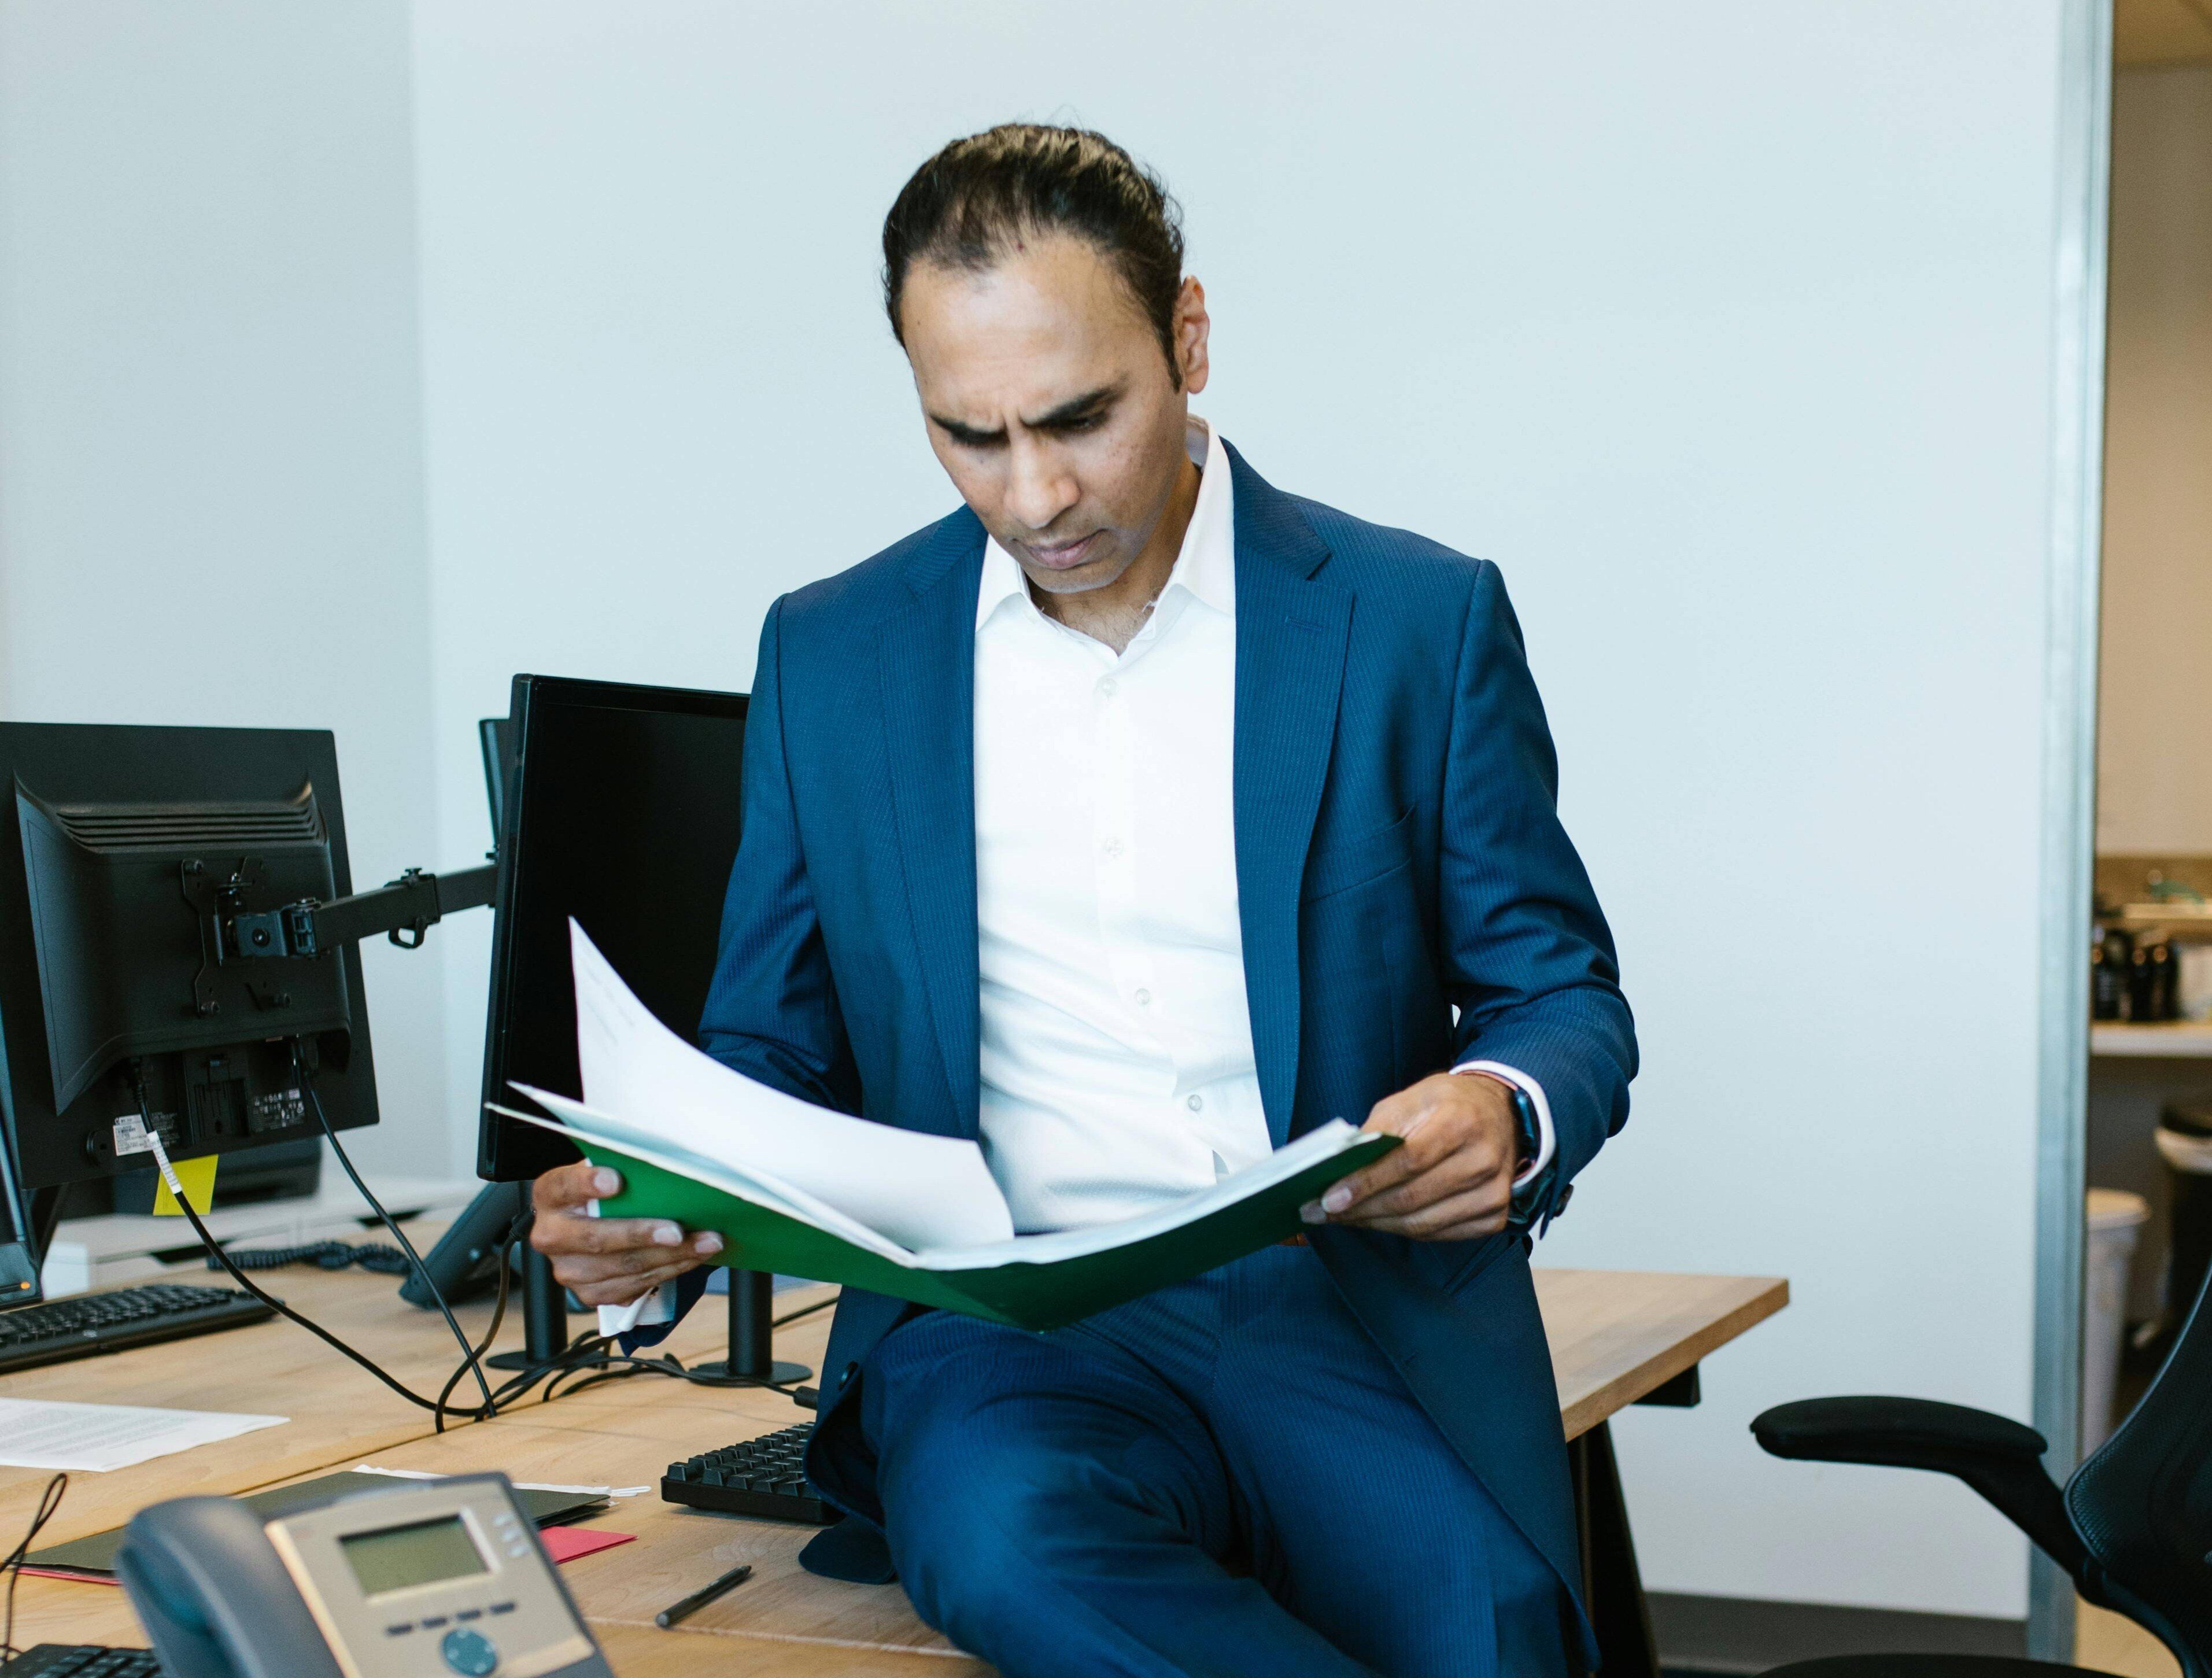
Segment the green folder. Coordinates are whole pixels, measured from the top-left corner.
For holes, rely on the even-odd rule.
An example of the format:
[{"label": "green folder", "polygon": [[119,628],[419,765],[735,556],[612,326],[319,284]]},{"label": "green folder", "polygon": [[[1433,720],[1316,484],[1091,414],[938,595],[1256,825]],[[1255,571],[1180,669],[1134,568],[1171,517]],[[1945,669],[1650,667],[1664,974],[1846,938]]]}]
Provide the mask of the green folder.
[{"label": "green folder", "polygon": [[1399,1139],[1334,1122],[1303,1136],[1265,1162],[1181,1202],[1118,1225],[1058,1235],[1033,1236],[962,1251],[912,1253],[865,1229],[841,1234],[799,1210],[807,1198],[771,1181],[735,1187],[702,1180],[736,1170],[722,1162],[685,1160],[587,1132],[588,1110],[562,1101],[556,1110],[574,1123],[555,1123],[502,1107],[495,1110],[562,1133],[596,1164],[612,1166],[624,1180],[620,1194],[600,1203],[602,1216],[668,1218],[692,1231],[714,1231],[727,1243],[717,1264],[848,1285],[1035,1332],[1058,1328],[1300,1233],[1300,1209],[1340,1178],[1374,1162]]}]

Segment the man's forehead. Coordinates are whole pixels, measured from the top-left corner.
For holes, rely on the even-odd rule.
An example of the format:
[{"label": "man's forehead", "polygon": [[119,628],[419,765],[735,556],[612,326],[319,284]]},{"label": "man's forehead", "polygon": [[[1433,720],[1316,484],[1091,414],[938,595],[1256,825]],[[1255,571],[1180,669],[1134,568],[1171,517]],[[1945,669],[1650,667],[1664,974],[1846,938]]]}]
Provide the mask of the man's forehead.
[{"label": "man's forehead", "polygon": [[1117,362],[1076,358],[1059,365],[1019,357],[990,362],[958,365],[929,377],[917,362],[915,381],[926,409],[933,416],[989,429],[1012,420],[1035,424],[1090,398],[1109,400],[1121,394],[1127,385]]},{"label": "man's forehead", "polygon": [[907,347],[919,386],[932,405],[981,404],[998,416],[1010,410],[1039,415],[1094,388],[1118,382],[1147,354],[1157,357],[1149,325],[1109,264],[1084,241],[1057,237],[1014,251],[988,268],[974,271],[919,264],[908,284],[902,311]]}]

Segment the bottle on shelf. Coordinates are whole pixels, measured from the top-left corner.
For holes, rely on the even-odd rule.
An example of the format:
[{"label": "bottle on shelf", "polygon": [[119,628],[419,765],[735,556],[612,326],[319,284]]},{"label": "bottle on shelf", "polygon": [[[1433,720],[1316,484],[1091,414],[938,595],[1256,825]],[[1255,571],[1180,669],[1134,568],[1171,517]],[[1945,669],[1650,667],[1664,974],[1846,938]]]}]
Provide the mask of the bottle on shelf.
[{"label": "bottle on shelf", "polygon": [[2151,974],[2151,1020],[2160,1022],[2173,1021],[2180,1018],[2179,1001],[2179,964],[2171,940],[2162,938],[2151,945],[2148,952]]},{"label": "bottle on shelf", "polygon": [[2116,960],[2110,946],[2110,935],[2104,927],[2093,927],[2090,993],[2093,1019],[2100,1021],[2118,1021],[2124,1013],[2126,970],[2124,961]]},{"label": "bottle on shelf", "polygon": [[2134,1023],[2151,1023],[2156,1018],[2155,981],[2148,945],[2137,945],[2132,949],[2130,960],[2128,993],[2128,1019]]}]

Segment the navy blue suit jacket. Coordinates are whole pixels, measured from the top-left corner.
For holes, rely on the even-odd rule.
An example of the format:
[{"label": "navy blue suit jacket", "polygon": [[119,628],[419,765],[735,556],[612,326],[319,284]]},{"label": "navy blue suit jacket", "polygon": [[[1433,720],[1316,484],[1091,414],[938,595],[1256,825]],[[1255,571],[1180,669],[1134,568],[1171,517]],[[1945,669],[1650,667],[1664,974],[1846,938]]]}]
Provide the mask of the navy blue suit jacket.
[{"label": "navy blue suit jacket", "polygon": [[[1233,812],[1247,994],[1263,1107],[1277,1145],[1333,1116],[1359,1124],[1380,1098],[1473,1055],[1505,1062],[1541,1080],[1555,1123],[1563,1187],[1625,1121],[1636,1049],[1607,925],[1555,810],[1555,756],[1513,613],[1494,566],[1273,489],[1232,448],[1237,596]],[[764,623],[745,741],[744,829],[702,1033],[706,1049],[743,1073],[811,1101],[909,1129],[974,1139],[978,1134],[978,953],[973,764],[974,622],[986,532],[964,508],[854,568],[779,599]],[[1522,1237],[1429,1244],[1348,1228],[1322,1228],[1312,1243],[1355,1311],[1458,1450],[1572,1590],[1580,1574],[1557,1399]],[[872,1485],[822,1452],[866,1354],[908,1309],[898,1300],[848,1289],[834,1319],[814,1464],[824,1488],[865,1515],[877,1516]]]}]

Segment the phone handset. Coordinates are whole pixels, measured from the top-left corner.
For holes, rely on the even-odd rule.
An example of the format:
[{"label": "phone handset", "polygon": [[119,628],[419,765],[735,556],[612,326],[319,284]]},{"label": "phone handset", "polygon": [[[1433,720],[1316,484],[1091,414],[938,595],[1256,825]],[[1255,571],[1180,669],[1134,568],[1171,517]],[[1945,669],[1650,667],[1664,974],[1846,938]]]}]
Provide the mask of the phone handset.
[{"label": "phone handset", "polygon": [[116,1562],[118,1575],[161,1655],[169,1678],[342,1678],[342,1674],[297,1587],[267,1536],[262,1519],[241,1504],[225,1497],[196,1497],[169,1501],[143,1511],[130,1523]]}]

